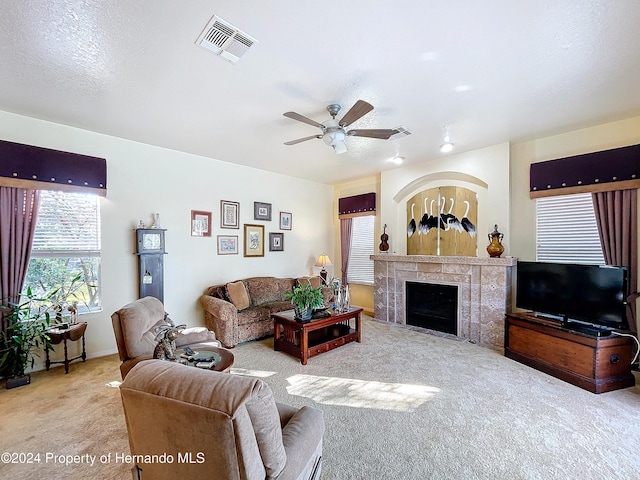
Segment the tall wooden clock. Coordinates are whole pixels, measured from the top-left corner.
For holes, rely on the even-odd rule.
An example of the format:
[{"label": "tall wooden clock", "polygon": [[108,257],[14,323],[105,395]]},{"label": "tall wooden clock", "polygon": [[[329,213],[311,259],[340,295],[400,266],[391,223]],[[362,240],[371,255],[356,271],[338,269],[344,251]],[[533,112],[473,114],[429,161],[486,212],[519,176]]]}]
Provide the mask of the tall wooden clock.
[{"label": "tall wooden clock", "polygon": [[165,229],[145,228],[139,228],[135,230],[136,234],[136,255],[138,256],[139,276],[139,297],[152,296],[164,302],[163,257],[166,253],[165,248]]}]

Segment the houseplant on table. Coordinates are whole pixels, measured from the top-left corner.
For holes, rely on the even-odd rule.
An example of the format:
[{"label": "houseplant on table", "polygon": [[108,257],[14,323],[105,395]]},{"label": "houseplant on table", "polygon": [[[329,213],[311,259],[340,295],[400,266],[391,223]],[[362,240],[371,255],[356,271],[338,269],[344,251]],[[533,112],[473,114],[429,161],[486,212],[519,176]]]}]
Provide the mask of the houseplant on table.
[{"label": "houseplant on table", "polygon": [[309,282],[303,285],[296,285],[291,292],[285,292],[285,296],[290,300],[294,307],[295,315],[296,319],[303,320],[310,320],[314,308],[318,308],[323,306],[322,285],[314,289]]}]

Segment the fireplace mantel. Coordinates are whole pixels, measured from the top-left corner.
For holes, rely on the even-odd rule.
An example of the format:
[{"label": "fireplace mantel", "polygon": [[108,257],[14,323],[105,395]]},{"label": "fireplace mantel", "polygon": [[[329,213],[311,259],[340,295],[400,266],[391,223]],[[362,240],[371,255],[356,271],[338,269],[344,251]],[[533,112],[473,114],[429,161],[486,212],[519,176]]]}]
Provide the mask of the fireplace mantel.
[{"label": "fireplace mantel", "polygon": [[380,254],[369,257],[374,261],[374,311],[376,319],[394,323],[405,324],[405,301],[406,281],[454,285],[458,285],[459,337],[496,350],[501,350],[504,345],[504,314],[511,310],[512,271],[517,262],[516,258],[510,257],[502,258],[417,255],[402,255]]}]

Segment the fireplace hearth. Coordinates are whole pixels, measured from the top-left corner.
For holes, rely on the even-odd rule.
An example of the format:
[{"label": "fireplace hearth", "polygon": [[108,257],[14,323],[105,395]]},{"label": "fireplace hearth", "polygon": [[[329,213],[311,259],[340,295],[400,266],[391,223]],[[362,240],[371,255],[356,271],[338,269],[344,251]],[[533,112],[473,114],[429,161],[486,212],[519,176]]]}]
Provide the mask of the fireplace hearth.
[{"label": "fireplace hearth", "polygon": [[458,316],[458,287],[454,285],[448,285],[413,282],[406,282],[406,324],[456,335],[458,334],[457,322]]},{"label": "fireplace hearth", "polygon": [[[514,258],[485,258],[477,257],[379,254],[370,256],[374,263],[374,316],[378,320],[410,326],[414,320],[409,320],[407,313],[407,284],[412,283],[452,286],[457,289],[456,328],[453,335],[496,350],[502,350],[504,346],[504,315],[511,310],[511,293],[512,271],[518,261]],[[430,329],[435,330],[433,326],[425,326]]]}]

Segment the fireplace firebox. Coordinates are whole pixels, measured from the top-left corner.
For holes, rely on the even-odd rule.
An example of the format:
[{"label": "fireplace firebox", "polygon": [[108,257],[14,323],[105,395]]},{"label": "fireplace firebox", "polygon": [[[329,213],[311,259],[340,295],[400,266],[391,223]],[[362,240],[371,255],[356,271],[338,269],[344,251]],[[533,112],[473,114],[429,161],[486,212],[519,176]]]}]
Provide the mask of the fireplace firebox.
[{"label": "fireplace firebox", "polygon": [[406,282],[406,324],[451,334],[458,335],[458,286],[418,282]]}]

